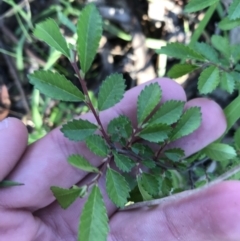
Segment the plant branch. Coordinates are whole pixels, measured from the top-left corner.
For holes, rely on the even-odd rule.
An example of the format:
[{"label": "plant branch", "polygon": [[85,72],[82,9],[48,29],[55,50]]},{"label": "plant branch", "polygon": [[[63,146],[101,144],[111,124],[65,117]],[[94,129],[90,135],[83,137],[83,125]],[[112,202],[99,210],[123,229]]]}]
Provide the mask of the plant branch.
[{"label": "plant branch", "polygon": [[100,169],[99,168],[99,173],[95,176],[91,182],[87,184],[87,188],[88,190],[91,186],[96,184],[96,182],[97,184],[99,180],[105,171],[108,164],[109,164],[113,157],[111,156],[109,157],[108,157],[106,161],[105,160],[104,165],[103,163]]},{"label": "plant branch", "polygon": [[80,74],[80,71],[77,65],[76,59],[75,58],[73,63],[72,61],[71,64],[74,70],[77,75],[83,90],[84,94],[86,97],[87,98],[86,103],[89,108],[92,112],[97,122],[100,127],[100,131],[101,131],[104,138],[110,146],[110,141],[109,137],[105,131],[105,129],[104,129],[101,121],[98,114],[93,105],[91,101],[85,81],[82,78]]},{"label": "plant branch", "polygon": [[[140,162],[144,160],[145,158],[140,156],[133,152],[129,150],[127,150],[115,148],[116,151],[120,154],[122,154],[129,157],[135,158],[135,159],[140,161]],[[156,162],[156,164],[162,168],[167,170],[170,169],[177,169],[172,166],[168,165],[167,165],[164,163],[157,161],[153,159],[152,161]]]},{"label": "plant branch", "polygon": [[159,159],[161,153],[166,146],[167,145],[170,143],[168,141],[164,141],[166,142],[162,145],[161,146],[157,152],[156,151],[155,158],[158,159]]}]

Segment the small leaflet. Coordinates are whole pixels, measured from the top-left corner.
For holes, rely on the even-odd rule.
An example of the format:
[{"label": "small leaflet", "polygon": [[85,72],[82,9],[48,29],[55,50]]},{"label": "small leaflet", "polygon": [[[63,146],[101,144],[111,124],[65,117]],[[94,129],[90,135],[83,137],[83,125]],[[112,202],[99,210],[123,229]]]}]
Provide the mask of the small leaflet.
[{"label": "small leaflet", "polygon": [[118,103],[123,97],[125,89],[125,80],[124,80],[122,75],[120,74],[113,74],[109,76],[103,82],[100,88],[98,98],[98,107],[99,111],[102,111],[111,107]]},{"label": "small leaflet", "polygon": [[235,81],[234,77],[230,74],[226,72],[224,72],[221,74],[220,83],[221,88],[225,90],[231,94],[233,93],[235,86]]},{"label": "small leaflet", "polygon": [[162,104],[161,107],[160,107],[149,121],[149,124],[163,124],[170,125],[178,121],[182,114],[185,103],[184,101],[170,100]]},{"label": "small leaflet", "polygon": [[106,180],[106,189],[109,197],[112,201],[117,207],[122,207],[127,203],[127,199],[129,196],[130,188],[127,182],[123,176],[121,174],[110,168],[107,169]]},{"label": "small leaflet", "polygon": [[200,67],[192,64],[185,63],[181,63],[183,64],[176,64],[168,71],[167,76],[171,78],[178,78],[185,75],[190,73],[199,68]]},{"label": "small leaflet", "polygon": [[92,190],[83,208],[82,213],[80,219],[78,234],[78,241],[106,241],[109,230],[108,221],[107,211],[103,199],[103,197],[98,186],[96,185],[95,185]]},{"label": "small leaflet", "polygon": [[135,162],[126,156],[113,151],[114,157],[114,161],[116,165],[121,171],[126,172],[130,172],[132,168],[136,165],[136,162]]},{"label": "small leaflet", "polygon": [[142,173],[139,178],[139,182],[141,183],[142,188],[144,188],[146,192],[150,194],[151,196],[155,196],[159,194],[159,192],[160,188],[158,179],[153,175],[152,175],[148,173]]},{"label": "small leaflet", "polygon": [[140,132],[139,136],[148,141],[157,143],[165,141],[167,138],[168,140],[168,135],[171,131],[173,129],[169,126],[165,124],[154,124],[146,127]]},{"label": "small leaflet", "polygon": [[230,6],[228,10],[228,16],[230,20],[237,20],[235,19],[240,18],[240,1],[238,0],[233,0],[233,1]]},{"label": "small leaflet", "polygon": [[81,188],[75,186],[74,188],[68,189],[62,188],[55,186],[53,186],[50,188],[58,202],[63,209],[67,209],[78,197],[81,197],[85,195],[86,193],[86,186],[85,186]]},{"label": "small leaflet", "polygon": [[32,74],[28,75],[31,84],[42,93],[54,99],[65,101],[84,101],[85,98],[82,92],[74,85],[73,85],[71,81],[67,80],[65,76],[58,73],[54,73],[50,71],[46,71],[40,70],[41,71],[36,71]]},{"label": "small leaflet", "polygon": [[141,143],[134,143],[131,148],[133,152],[141,156],[146,157],[151,157],[155,154],[154,153],[150,147]]},{"label": "small leaflet", "polygon": [[62,126],[61,131],[62,133],[63,131],[64,136],[74,141],[82,141],[86,139],[88,137],[95,133],[98,128],[96,125],[86,120],[78,119],[80,120],[74,120],[70,121]]},{"label": "small leaflet", "polygon": [[88,4],[82,11],[80,16],[78,20],[77,29],[77,37],[78,35],[77,44],[77,48],[81,66],[81,69],[84,74],[86,74],[90,68],[97,52],[97,51],[102,34],[102,18],[94,4]]},{"label": "small leaflet", "polygon": [[197,60],[204,61],[205,59],[201,54],[195,51],[191,48],[190,47],[180,43],[170,43],[163,47],[159,50],[156,52],[159,54],[165,54],[169,56],[174,57],[178,59],[193,59]]},{"label": "small leaflet", "polygon": [[234,143],[237,150],[240,150],[240,128],[238,128],[236,132],[234,134],[234,142],[236,143]]},{"label": "small leaflet", "polygon": [[149,85],[148,85],[143,89],[138,97],[137,106],[137,119],[139,124],[143,124],[142,123],[150,114],[154,109],[160,102],[162,94],[162,92],[158,83],[154,83]]},{"label": "small leaflet", "polygon": [[222,30],[230,30],[239,26],[240,24],[240,19],[232,20],[231,20],[227,17],[224,18],[219,22],[218,27]]},{"label": "small leaflet", "polygon": [[98,173],[99,172],[98,168],[95,167],[91,165],[89,161],[84,158],[83,156],[78,155],[74,154],[76,155],[72,155],[68,157],[68,163],[77,168],[84,171],[89,172],[94,172]]},{"label": "small leaflet", "polygon": [[209,145],[204,149],[204,152],[207,156],[213,160],[220,161],[226,161],[235,158],[237,154],[236,153],[235,149],[231,146],[227,144],[221,143],[213,143]]},{"label": "small leaflet", "polygon": [[87,136],[86,143],[87,147],[95,154],[98,156],[102,157],[106,157],[108,153],[108,147],[105,141],[101,136],[97,135],[92,135],[88,137]]},{"label": "small leaflet", "polygon": [[153,198],[145,189],[142,184],[141,177],[141,175],[139,175],[138,174],[137,179],[138,188],[140,192],[143,199],[143,201],[152,200]]},{"label": "small leaflet", "polygon": [[212,35],[211,40],[211,42],[214,48],[216,49],[220,52],[228,59],[230,58],[231,52],[229,40],[225,37],[223,37],[219,35]]},{"label": "small leaflet", "polygon": [[187,109],[180,119],[176,125],[173,129],[172,133],[170,135],[170,140],[173,141],[178,139],[182,137],[190,134],[194,131],[200,126],[201,122],[201,112],[199,107],[192,107],[188,109]]},{"label": "small leaflet", "polygon": [[[234,45],[233,46],[232,44],[231,49],[232,62],[236,63],[234,70],[236,70],[234,71],[228,72],[230,74],[234,76],[236,73],[235,71],[238,71],[240,70],[240,65],[238,63],[240,59],[240,45],[238,44]],[[238,73],[237,72],[238,77],[233,77],[237,79],[239,78],[239,71]]]},{"label": "small leaflet", "polygon": [[174,148],[170,149],[167,149],[164,153],[167,158],[172,161],[175,162],[179,161],[183,156],[184,158],[184,150],[183,150],[179,148]]},{"label": "small leaflet", "polygon": [[220,80],[220,75],[218,67],[212,66],[211,66],[202,71],[202,72],[200,75],[198,83],[198,90],[203,94],[207,94],[211,92],[216,89],[219,84]]},{"label": "small leaflet", "polygon": [[129,118],[125,116],[121,115],[111,120],[108,125],[107,129],[107,133],[111,136],[111,140],[114,142],[119,142],[122,138],[126,140],[130,137],[133,131],[132,124]]},{"label": "small leaflet", "polygon": [[37,24],[34,30],[33,35],[39,39],[47,43],[48,45],[57,50],[67,57],[70,58],[70,52],[65,39],[61,33],[59,28],[57,24],[53,19],[49,18],[49,19]]},{"label": "small leaflet", "polygon": [[196,51],[197,51],[203,55],[206,59],[213,62],[213,63],[217,63],[219,62],[219,58],[218,53],[213,47],[206,43],[202,42],[197,42],[194,47]]},{"label": "small leaflet", "polygon": [[189,13],[198,11],[210,6],[220,1],[218,0],[191,0],[186,6],[184,10],[184,11]]},{"label": "small leaflet", "polygon": [[156,162],[151,159],[144,159],[146,160],[142,160],[141,163],[142,164],[146,167],[150,169],[152,169],[156,167]]}]

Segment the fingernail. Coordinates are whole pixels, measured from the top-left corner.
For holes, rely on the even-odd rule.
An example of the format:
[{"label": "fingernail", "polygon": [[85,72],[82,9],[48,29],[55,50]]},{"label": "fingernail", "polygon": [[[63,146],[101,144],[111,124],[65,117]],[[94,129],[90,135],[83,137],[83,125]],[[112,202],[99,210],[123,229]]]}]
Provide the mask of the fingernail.
[{"label": "fingernail", "polygon": [[5,120],[0,121],[0,130],[6,129],[8,126],[8,118],[3,119]]}]

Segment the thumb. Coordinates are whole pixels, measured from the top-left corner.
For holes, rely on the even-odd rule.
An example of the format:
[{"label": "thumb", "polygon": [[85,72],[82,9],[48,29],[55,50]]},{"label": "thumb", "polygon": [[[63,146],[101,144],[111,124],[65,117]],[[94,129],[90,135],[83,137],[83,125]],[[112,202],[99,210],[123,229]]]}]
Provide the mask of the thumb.
[{"label": "thumb", "polygon": [[2,121],[0,121],[0,154],[0,181],[4,179],[9,173],[13,168],[19,160],[21,156],[26,148],[27,144],[27,130],[25,126],[24,126],[22,122],[14,118],[7,118]]},{"label": "thumb", "polygon": [[165,203],[154,208],[125,211],[116,213],[111,219],[110,223],[111,231],[109,241],[117,240],[126,241],[137,241],[142,239],[155,241],[163,239],[165,241],[206,241],[240,241],[240,182],[234,181],[228,181],[215,185],[196,194],[180,200],[175,200],[170,203]]}]

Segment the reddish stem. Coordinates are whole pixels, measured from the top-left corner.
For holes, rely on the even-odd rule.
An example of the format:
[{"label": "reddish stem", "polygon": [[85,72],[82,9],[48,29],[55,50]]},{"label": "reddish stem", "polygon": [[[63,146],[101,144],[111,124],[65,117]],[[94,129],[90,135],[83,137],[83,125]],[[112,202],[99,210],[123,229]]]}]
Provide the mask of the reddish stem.
[{"label": "reddish stem", "polygon": [[104,138],[110,146],[110,141],[109,137],[105,131],[102,124],[98,114],[95,109],[91,101],[85,81],[81,77],[79,68],[78,68],[76,60],[75,59],[73,63],[72,61],[71,64],[74,70],[77,75],[83,90],[84,94],[87,98],[86,103],[89,108],[92,112],[97,122],[100,127],[100,131],[101,131]]}]

